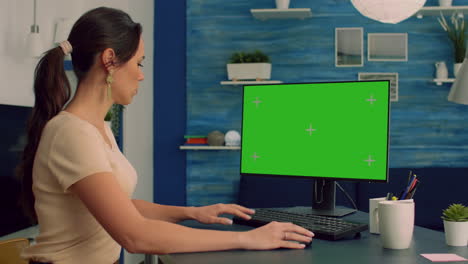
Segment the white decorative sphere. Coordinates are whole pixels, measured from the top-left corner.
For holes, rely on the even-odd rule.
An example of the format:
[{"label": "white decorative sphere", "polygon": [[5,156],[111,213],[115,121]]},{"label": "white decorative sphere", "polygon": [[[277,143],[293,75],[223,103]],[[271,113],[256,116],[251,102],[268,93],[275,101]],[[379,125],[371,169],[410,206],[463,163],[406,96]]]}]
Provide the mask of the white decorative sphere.
[{"label": "white decorative sphere", "polygon": [[240,145],[240,141],[241,137],[239,133],[238,132],[234,130],[229,130],[225,135],[225,145],[228,146],[238,146]]}]

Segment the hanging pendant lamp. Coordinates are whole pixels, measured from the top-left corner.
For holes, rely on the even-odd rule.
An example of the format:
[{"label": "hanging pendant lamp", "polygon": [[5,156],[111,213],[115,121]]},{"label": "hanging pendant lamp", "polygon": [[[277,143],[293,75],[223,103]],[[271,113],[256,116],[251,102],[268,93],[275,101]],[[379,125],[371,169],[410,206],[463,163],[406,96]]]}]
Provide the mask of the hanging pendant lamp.
[{"label": "hanging pendant lamp", "polygon": [[43,51],[44,51],[41,38],[40,37],[39,31],[39,27],[36,23],[36,0],[34,0],[34,23],[31,27],[31,31],[28,36],[27,41],[27,50],[29,55],[33,57],[40,57]]},{"label": "hanging pendant lamp", "polygon": [[364,16],[377,21],[384,23],[396,24],[412,16],[424,6],[426,0],[351,0],[352,3],[357,10]]}]

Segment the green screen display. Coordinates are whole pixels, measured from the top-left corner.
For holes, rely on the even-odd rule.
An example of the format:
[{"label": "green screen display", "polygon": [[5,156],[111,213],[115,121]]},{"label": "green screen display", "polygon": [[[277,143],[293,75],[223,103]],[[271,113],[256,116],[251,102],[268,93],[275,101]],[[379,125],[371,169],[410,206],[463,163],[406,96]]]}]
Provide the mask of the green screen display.
[{"label": "green screen display", "polygon": [[389,81],[354,81],[352,82],[252,85],[244,85],[241,158],[241,174],[252,174],[312,177],[377,181],[386,181],[388,168],[389,106]]}]

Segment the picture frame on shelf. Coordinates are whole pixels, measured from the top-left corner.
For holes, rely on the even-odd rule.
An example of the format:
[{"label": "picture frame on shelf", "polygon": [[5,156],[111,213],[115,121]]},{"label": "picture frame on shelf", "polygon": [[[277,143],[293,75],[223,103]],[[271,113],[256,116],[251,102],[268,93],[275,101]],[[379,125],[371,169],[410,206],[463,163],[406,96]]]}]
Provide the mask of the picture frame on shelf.
[{"label": "picture frame on shelf", "polygon": [[382,72],[359,72],[358,75],[358,80],[360,81],[377,80],[389,80],[390,82],[390,101],[393,102],[397,102],[398,100],[398,73],[392,72],[394,73],[386,72],[388,73]]},{"label": "picture frame on shelf", "polygon": [[361,67],[364,65],[363,54],[363,27],[350,27],[348,28],[335,28],[335,67]]},{"label": "picture frame on shelf", "polygon": [[368,61],[408,61],[408,33],[368,33]]}]

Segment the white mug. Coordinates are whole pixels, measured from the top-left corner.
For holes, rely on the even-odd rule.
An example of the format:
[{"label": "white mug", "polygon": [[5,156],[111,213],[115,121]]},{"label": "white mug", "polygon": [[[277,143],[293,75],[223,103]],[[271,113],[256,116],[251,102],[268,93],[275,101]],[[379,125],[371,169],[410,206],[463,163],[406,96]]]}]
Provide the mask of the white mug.
[{"label": "white mug", "polygon": [[407,200],[389,201],[382,201],[378,203],[379,230],[381,237],[381,241],[384,248],[395,249],[404,249],[409,248],[412,240],[414,225],[415,205],[413,199],[405,199]]},{"label": "white mug", "polygon": [[378,203],[386,200],[385,196],[380,198],[373,198],[369,199],[369,232],[375,234],[379,234],[379,228],[378,209]]}]

